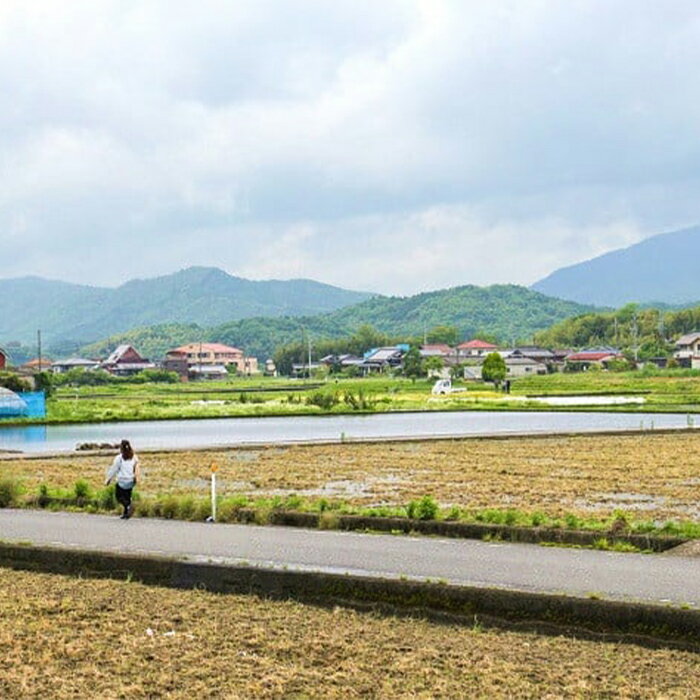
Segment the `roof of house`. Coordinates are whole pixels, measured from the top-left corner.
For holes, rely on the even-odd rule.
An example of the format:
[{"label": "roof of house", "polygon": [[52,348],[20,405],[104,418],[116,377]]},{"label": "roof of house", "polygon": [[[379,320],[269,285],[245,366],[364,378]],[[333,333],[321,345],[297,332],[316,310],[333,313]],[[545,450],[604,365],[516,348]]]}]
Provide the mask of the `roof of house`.
[{"label": "roof of house", "polygon": [[566,356],[566,361],[600,361],[607,358],[615,358],[620,357],[620,354],[616,352],[600,351],[581,351],[583,352],[574,353]]},{"label": "roof of house", "polygon": [[692,333],[686,334],[680,337],[676,342],[676,346],[681,346],[690,345],[700,338],[700,332],[694,332]]},{"label": "roof of house", "polygon": [[387,361],[390,359],[394,359],[399,357],[403,354],[402,350],[396,347],[385,347],[377,349],[369,355],[364,358],[366,361],[375,362]]},{"label": "roof of house", "polygon": [[477,339],[472,339],[472,340],[464,342],[457,346],[458,349],[496,349],[497,346],[487,342]]},{"label": "roof of house", "polygon": [[545,367],[545,365],[537,360],[529,357],[517,356],[509,356],[504,359],[506,366],[540,366]]},{"label": "roof of house", "polygon": [[541,348],[536,346],[519,346],[514,349],[514,353],[524,356],[529,357],[547,357],[549,358],[554,357],[554,353],[550,350],[545,348]]},{"label": "roof of house", "polygon": [[448,345],[443,343],[444,344],[426,344],[421,346],[420,351],[422,355],[430,356],[431,355],[450,355],[454,353],[454,349]]},{"label": "roof of house", "polygon": [[126,361],[124,359],[127,354],[131,354],[135,356],[130,362],[139,361],[147,362],[149,361],[142,357],[134,347],[128,344],[123,344],[118,346],[108,357],[103,364],[115,364]]},{"label": "roof of house", "polygon": [[54,362],[49,358],[35,358],[25,363],[24,363],[23,367],[27,368],[42,367],[49,366]]},{"label": "roof of house", "polygon": [[130,370],[139,371],[145,369],[152,369],[156,367],[156,365],[148,360],[143,360],[145,361],[131,363],[127,362],[120,362],[117,367],[112,370],[115,371],[132,371]]},{"label": "roof of house", "polygon": [[55,361],[51,366],[73,366],[77,367],[82,366],[95,366],[99,365],[99,362],[83,358],[77,358],[75,357],[64,360]]},{"label": "roof of house", "polygon": [[172,352],[199,352],[226,353],[243,354],[242,350],[238,348],[219,343],[201,343],[195,342],[193,343],[185,344],[171,351]]}]

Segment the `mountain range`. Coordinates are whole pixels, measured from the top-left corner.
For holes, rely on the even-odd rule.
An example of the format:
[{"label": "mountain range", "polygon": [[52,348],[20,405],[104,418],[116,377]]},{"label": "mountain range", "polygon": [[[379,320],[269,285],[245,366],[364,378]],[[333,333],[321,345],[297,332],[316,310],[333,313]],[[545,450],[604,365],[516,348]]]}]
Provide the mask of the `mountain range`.
[{"label": "mountain range", "polygon": [[617,307],[632,302],[644,304],[663,303],[676,306],[690,304],[700,299],[697,262],[700,257],[700,225],[690,228],[653,236],[631,246],[613,251],[584,262],[559,269],[532,285],[532,289],[545,294],[586,304]]},{"label": "mountain range", "polygon": [[86,351],[99,355],[120,342],[132,342],[156,358],[167,348],[195,339],[228,342],[262,358],[271,354],[275,346],[300,339],[302,330],[317,338],[334,338],[350,334],[365,323],[390,336],[420,336],[435,325],[455,326],[463,338],[482,333],[505,342],[524,340],[564,319],[601,307],[616,307],[632,302],[678,306],[689,305],[700,297],[696,284],[696,261],[700,253],[700,226],[650,237],[639,243],[556,271],[527,289],[516,285],[464,286],[403,297],[391,297],[343,289],[307,279],[250,281],[211,267],[192,267],[159,278],[133,280],[115,288],[94,287],[31,277],[0,280],[0,299],[4,299],[0,323],[0,344],[16,341],[32,344],[40,328],[50,349],[64,341],[64,347],[87,346]]},{"label": "mountain range", "polygon": [[115,288],[96,287],[30,277],[0,280],[0,297],[3,301],[0,317],[0,342],[33,342],[40,328],[47,342],[69,340],[84,344],[109,335],[152,324],[196,322],[208,326],[249,317],[269,317],[318,314],[360,302],[371,297],[372,293],[351,291],[307,279],[254,281],[232,276],[217,268],[191,267],[172,274],[149,279],[135,279]]}]

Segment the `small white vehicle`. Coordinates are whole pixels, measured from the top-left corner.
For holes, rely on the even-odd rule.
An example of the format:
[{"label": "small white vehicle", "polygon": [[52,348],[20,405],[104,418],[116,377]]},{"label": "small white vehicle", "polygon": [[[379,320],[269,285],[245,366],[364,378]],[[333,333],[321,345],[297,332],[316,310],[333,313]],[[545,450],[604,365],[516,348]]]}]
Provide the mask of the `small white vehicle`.
[{"label": "small white vehicle", "polygon": [[431,394],[436,395],[441,395],[454,393],[466,391],[464,388],[453,388],[451,379],[440,379],[435,382]]}]

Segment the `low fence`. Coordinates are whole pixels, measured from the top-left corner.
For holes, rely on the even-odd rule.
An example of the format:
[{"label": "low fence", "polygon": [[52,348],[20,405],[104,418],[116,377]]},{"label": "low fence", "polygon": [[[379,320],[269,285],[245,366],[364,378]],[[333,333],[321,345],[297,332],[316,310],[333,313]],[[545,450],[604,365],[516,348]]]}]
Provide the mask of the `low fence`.
[{"label": "low fence", "polygon": [[4,393],[0,393],[0,418],[7,417],[17,417],[42,418],[46,416],[46,402],[44,392],[34,392]]}]

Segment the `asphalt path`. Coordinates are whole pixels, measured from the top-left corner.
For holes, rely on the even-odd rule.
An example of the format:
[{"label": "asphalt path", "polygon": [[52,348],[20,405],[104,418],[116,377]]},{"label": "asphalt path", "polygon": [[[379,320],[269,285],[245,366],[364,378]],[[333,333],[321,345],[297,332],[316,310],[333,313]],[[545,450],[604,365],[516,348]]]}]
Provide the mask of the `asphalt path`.
[{"label": "asphalt path", "polygon": [[265,526],[196,523],[167,520],[135,518],[127,521],[111,516],[46,511],[0,509],[0,538],[4,541],[123,553],[152,554],[201,561],[350,574],[376,577],[443,580],[454,584],[586,597],[594,595],[601,598],[640,601],[657,604],[680,604],[700,608],[700,559],[678,556],[647,555],[464,540],[351,533]]}]

